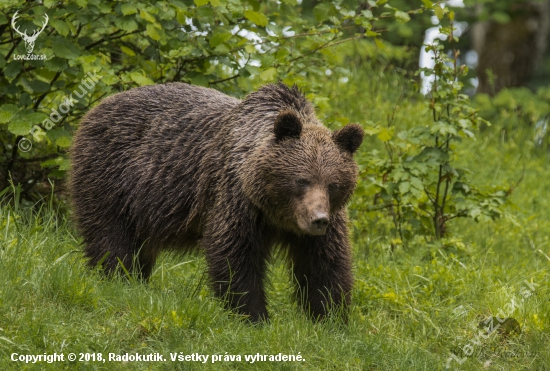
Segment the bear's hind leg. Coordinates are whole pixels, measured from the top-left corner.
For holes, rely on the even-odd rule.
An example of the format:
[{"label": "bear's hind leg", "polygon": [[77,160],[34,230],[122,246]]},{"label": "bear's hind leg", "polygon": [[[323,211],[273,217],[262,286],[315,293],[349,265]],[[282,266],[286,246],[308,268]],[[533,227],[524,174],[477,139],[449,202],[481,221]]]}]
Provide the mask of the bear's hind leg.
[{"label": "bear's hind leg", "polygon": [[107,227],[102,230],[95,230],[89,234],[85,234],[84,241],[85,246],[84,251],[85,255],[88,259],[89,266],[94,267],[100,264],[106,275],[112,275],[119,270],[126,271],[131,274],[135,274],[140,279],[147,280],[152,272],[153,267],[156,259],[156,253],[147,245],[138,240],[132,228],[130,228],[117,221],[113,221],[103,224]]}]

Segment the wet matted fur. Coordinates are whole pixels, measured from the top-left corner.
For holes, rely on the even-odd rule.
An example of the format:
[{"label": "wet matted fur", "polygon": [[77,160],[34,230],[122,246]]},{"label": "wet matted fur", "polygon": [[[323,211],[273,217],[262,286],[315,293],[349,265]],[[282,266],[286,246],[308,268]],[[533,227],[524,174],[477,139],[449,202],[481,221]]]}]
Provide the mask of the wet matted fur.
[{"label": "wet matted fur", "polygon": [[150,276],[158,253],[166,248],[183,252],[199,247],[205,252],[214,293],[225,299],[228,307],[256,322],[268,317],[264,287],[266,267],[274,247],[279,246],[285,251],[292,265],[298,300],[313,318],[323,318],[330,310],[349,305],[352,284],[350,247],[345,206],[356,186],[357,168],[352,156],[363,140],[363,131],[359,125],[349,125],[334,133],[323,126],[316,117],[312,106],[296,87],[290,88],[282,83],[264,86],[241,101],[211,89],[178,83],[137,88],[111,96],[85,115],[74,138],[70,183],[75,219],[84,241],[84,251],[92,267],[100,262],[107,273],[113,273],[121,262],[125,268],[146,278]]}]

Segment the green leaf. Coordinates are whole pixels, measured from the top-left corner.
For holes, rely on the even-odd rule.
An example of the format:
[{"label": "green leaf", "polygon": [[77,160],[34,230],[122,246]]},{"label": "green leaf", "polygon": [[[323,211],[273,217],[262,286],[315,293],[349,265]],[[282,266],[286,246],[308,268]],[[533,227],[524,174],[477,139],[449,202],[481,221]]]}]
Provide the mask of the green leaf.
[{"label": "green leaf", "polygon": [[360,13],[362,13],[364,17],[368,20],[372,20],[373,18],[373,14],[371,10],[364,10]]},{"label": "green leaf", "polygon": [[220,0],[210,0],[210,5],[211,3],[212,7],[217,7],[221,5]]},{"label": "green leaf", "polygon": [[123,15],[137,14],[137,9],[134,5],[126,3],[123,3],[121,6],[121,11]]},{"label": "green leaf", "polygon": [[277,75],[277,69],[273,67],[267,69],[260,74],[260,78],[264,81],[274,81]]},{"label": "green leaf", "polygon": [[194,85],[205,86],[209,86],[208,79],[202,74],[197,74],[191,79],[191,83]]},{"label": "green leaf", "polygon": [[12,117],[16,114],[19,109],[16,105],[12,104],[5,104],[1,106],[0,107],[0,124],[4,124],[9,122]]},{"label": "green leaf", "polygon": [[415,161],[420,161],[430,163],[442,164],[448,162],[450,157],[449,154],[436,147],[425,147],[420,154],[415,157]]},{"label": "green leaf", "polygon": [[443,121],[436,121],[432,126],[430,130],[432,134],[437,134],[443,136],[448,135],[446,134],[452,135],[456,135],[458,134],[457,129],[453,126]]},{"label": "green leaf", "polygon": [[443,9],[438,5],[437,4],[434,8],[434,12],[438,19],[441,20],[442,20],[443,16]]},{"label": "green leaf", "polygon": [[151,23],[155,23],[156,21],[155,17],[151,15],[151,14],[146,11],[142,9],[140,11],[140,17],[147,21]]},{"label": "green leaf", "polygon": [[408,13],[402,11],[396,10],[395,12],[395,16],[397,20],[401,23],[407,23],[409,20],[410,22],[410,17]]},{"label": "green leaf", "polygon": [[84,55],[75,59],[76,61],[81,63],[87,65],[93,64],[98,58],[98,56],[96,55]]},{"label": "green leaf", "polygon": [[16,135],[27,135],[30,131],[33,126],[40,123],[47,118],[47,115],[43,113],[33,111],[29,109],[20,112],[12,118],[8,126],[8,130],[12,133]]},{"label": "green leaf", "polygon": [[140,86],[149,85],[153,85],[154,83],[155,82],[145,76],[141,73],[137,71],[135,71],[130,73],[130,78]]},{"label": "green leaf", "polygon": [[382,128],[377,136],[377,138],[384,142],[385,142],[389,141],[392,137],[392,132],[385,128]]},{"label": "green leaf", "polygon": [[132,57],[136,55],[134,51],[128,47],[121,45],[120,47],[124,54],[125,53],[127,55]]},{"label": "green leaf", "polygon": [[33,126],[41,123],[48,118],[48,115],[44,114],[46,113],[38,112],[33,112],[27,115],[26,115],[25,119],[30,122]]},{"label": "green leaf", "polygon": [[410,182],[406,181],[404,182],[400,182],[399,185],[399,191],[402,195],[403,194],[409,191],[410,187]]},{"label": "green leaf", "polygon": [[253,45],[249,44],[246,44],[244,48],[247,53],[252,54],[256,52],[257,51],[255,47]]},{"label": "green leaf", "polygon": [[67,148],[65,147],[70,147],[71,143],[72,142],[70,138],[66,136],[62,136],[55,141],[55,143],[57,146]]},{"label": "green leaf", "polygon": [[51,87],[48,83],[38,80],[33,80],[28,82],[28,85],[31,90],[35,93],[44,93],[49,91]]},{"label": "green leaf", "polygon": [[68,159],[65,158],[60,156],[60,157],[45,161],[41,163],[40,164],[41,167],[58,166],[59,166],[59,170],[69,170],[71,163]]},{"label": "green leaf", "polygon": [[176,18],[177,20],[181,25],[185,25],[186,23],[187,14],[185,10],[179,8],[177,9]]},{"label": "green leaf", "polygon": [[473,138],[475,137],[475,134],[469,130],[465,129],[463,129],[463,131],[468,137]]},{"label": "green leaf", "polygon": [[59,156],[58,158],[52,159],[47,160],[40,163],[40,166],[44,168],[52,166],[57,166],[60,161],[57,160],[61,158]]},{"label": "green leaf", "polygon": [[126,17],[119,18],[115,21],[115,25],[123,30],[128,32],[132,32],[138,29],[138,25],[136,21],[134,20],[132,16],[124,16]]},{"label": "green leaf", "polygon": [[70,29],[68,25],[65,21],[57,19],[54,19],[50,20],[50,23],[53,27],[59,34],[63,36],[67,36],[69,33]]},{"label": "green leaf", "polygon": [[80,56],[81,52],[78,46],[74,44],[67,39],[62,37],[57,37],[53,42],[52,49],[55,55],[61,58],[66,59],[74,59]]},{"label": "green leaf", "polygon": [[194,0],[195,5],[198,7],[200,7],[208,4],[209,2],[209,0]]},{"label": "green leaf", "polygon": [[210,46],[214,48],[219,45],[227,41],[232,37],[232,33],[228,30],[220,27],[215,30],[214,29],[213,35],[210,40],[209,42]]},{"label": "green leaf", "polygon": [[478,218],[481,214],[482,213],[480,208],[478,207],[474,207],[468,211],[468,215],[472,218],[474,219]]},{"label": "green leaf", "polygon": [[225,55],[229,54],[230,50],[229,47],[225,44],[221,44],[214,48],[215,55],[216,54],[221,55]]},{"label": "green leaf", "polygon": [[335,11],[334,6],[330,3],[320,3],[320,4],[316,6],[313,10],[314,15],[317,21],[322,22],[328,19],[331,14],[332,16]]},{"label": "green leaf", "polygon": [[370,135],[374,135],[379,133],[380,131],[380,129],[379,128],[371,127],[366,127],[363,129],[365,134]]},{"label": "green leaf", "polygon": [[154,25],[155,24],[147,24],[146,29],[146,35],[152,38],[152,39],[156,41],[160,40],[161,37],[157,31]]},{"label": "green leaf", "polygon": [[434,8],[433,7],[433,5],[432,1],[428,0],[422,0],[423,3],[425,8],[430,9]]},{"label": "green leaf", "polygon": [[20,71],[21,71],[23,64],[21,61],[17,61],[13,61],[8,63],[4,69],[3,72],[5,76],[8,80],[10,82],[17,76],[18,76]]},{"label": "green leaf", "polygon": [[268,24],[268,19],[264,14],[250,10],[246,10],[244,13],[244,16],[256,25],[264,27]]},{"label": "green leaf", "polygon": [[457,121],[459,126],[464,129],[473,127],[472,126],[472,122],[468,119],[458,119],[458,121]]},{"label": "green leaf", "polygon": [[54,57],[46,60],[44,63],[45,68],[49,70],[50,71],[56,72],[63,69],[67,68],[67,61],[64,59],[58,57]]},{"label": "green leaf", "polygon": [[383,43],[379,38],[375,38],[373,39],[375,43],[378,48],[383,50],[383,49],[387,48],[386,47]]}]

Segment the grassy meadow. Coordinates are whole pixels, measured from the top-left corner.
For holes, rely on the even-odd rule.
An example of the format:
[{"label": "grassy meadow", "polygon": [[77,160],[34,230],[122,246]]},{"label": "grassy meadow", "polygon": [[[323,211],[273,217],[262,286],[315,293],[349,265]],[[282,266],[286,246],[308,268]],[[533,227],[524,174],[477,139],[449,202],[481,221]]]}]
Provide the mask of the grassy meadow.
[{"label": "grassy meadow", "polygon": [[[277,258],[272,265],[268,292],[271,322],[258,326],[250,325],[224,310],[208,289],[204,256],[161,256],[148,285],[121,278],[109,280],[85,267],[80,242],[68,213],[51,203],[31,205],[22,202],[4,202],[0,209],[0,369],[60,370],[64,369],[143,370],[446,370],[550,370],[550,196],[549,157],[547,149],[534,146],[531,127],[504,129],[497,122],[479,132],[475,141],[464,142],[457,151],[457,161],[471,169],[475,183],[514,186],[506,216],[494,222],[477,223],[470,220],[456,219],[449,223],[450,236],[457,241],[452,248],[419,243],[403,248],[389,249],[390,232],[383,222],[368,213],[357,214],[357,198],[350,204],[354,247],[354,267],[355,285],[349,322],[345,327],[332,320],[314,324],[307,319],[290,299],[291,284],[286,266]],[[422,98],[402,91],[407,82],[387,72],[352,71],[351,77],[365,82],[348,88],[345,81],[329,79],[326,90],[332,92],[330,107],[323,111],[330,125],[339,125],[334,112],[358,122],[380,122],[393,115],[397,126],[424,125],[428,116]],[[89,360],[29,364],[11,361],[12,354],[27,355],[56,354],[101,353],[104,359],[111,353],[160,353],[167,362],[106,362]],[[245,361],[245,355],[301,354],[302,362]],[[211,355],[206,363],[170,360],[170,353],[186,354]],[[360,164],[364,154],[381,145],[375,137],[367,137],[357,158]],[[503,325],[488,336],[486,326],[496,326],[500,319],[513,318],[521,328]],[[368,189],[368,178],[362,177],[359,184]],[[220,360],[212,364],[212,355],[219,355]]]}]

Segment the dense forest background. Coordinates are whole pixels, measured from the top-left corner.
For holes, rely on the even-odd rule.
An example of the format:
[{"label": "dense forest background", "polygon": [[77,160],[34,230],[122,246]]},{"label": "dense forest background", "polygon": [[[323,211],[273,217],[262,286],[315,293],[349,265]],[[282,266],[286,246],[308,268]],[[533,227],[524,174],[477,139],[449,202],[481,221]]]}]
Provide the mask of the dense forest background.
[{"label": "dense forest background", "polygon": [[[230,1],[104,2],[82,0],[33,2],[3,1],[0,16],[0,140],[0,189],[5,189],[11,182],[22,185],[22,195],[29,200],[36,200],[50,193],[51,181],[58,183],[55,192],[65,191],[61,181],[69,165],[67,154],[72,135],[82,115],[104,97],[120,91],[147,84],[180,81],[211,87],[239,97],[263,84],[281,80],[288,84],[297,84],[314,100],[329,126],[341,116],[346,120],[365,121],[352,101],[347,112],[336,113],[328,106],[331,96],[365,82],[352,75],[352,69],[391,69],[392,73],[421,82],[416,73],[426,31],[440,23],[433,9],[453,9],[462,34],[454,47],[461,52],[457,62],[469,66],[469,73],[463,77],[467,94],[484,93],[480,100],[486,118],[491,118],[508,94],[517,98],[522,111],[532,112],[530,123],[544,113],[548,103],[548,93],[544,89],[550,80],[550,61],[548,43],[550,5],[548,1],[453,1],[445,8],[445,2],[417,1],[338,1],[332,2],[287,0],[282,2]],[[11,24],[14,13],[19,11],[16,26],[30,35],[44,24],[44,15],[50,17],[46,27],[36,38],[33,53],[47,60],[18,60],[17,55],[25,55],[27,44]],[[74,94],[92,71],[97,81],[78,99]],[[326,79],[333,81],[347,79],[335,92],[327,89]],[[72,103],[66,113],[59,111],[59,107],[72,92]],[[31,149],[26,149],[27,140],[31,142]]]}]

